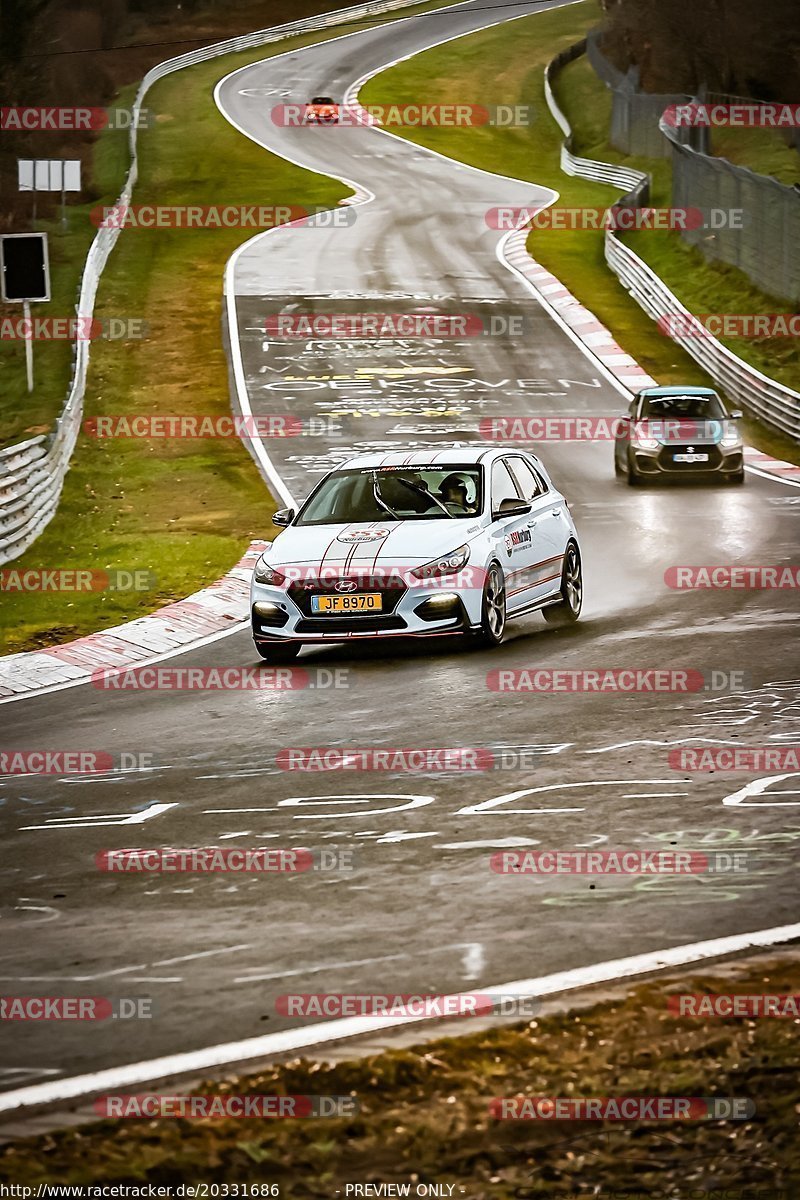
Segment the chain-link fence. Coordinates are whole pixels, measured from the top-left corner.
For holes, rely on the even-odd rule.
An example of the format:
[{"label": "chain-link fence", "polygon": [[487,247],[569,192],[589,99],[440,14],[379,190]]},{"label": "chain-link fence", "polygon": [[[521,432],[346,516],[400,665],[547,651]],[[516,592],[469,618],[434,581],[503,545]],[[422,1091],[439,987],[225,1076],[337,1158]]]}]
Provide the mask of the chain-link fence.
[{"label": "chain-link fence", "polygon": [[668,116],[662,118],[660,125],[672,148],[673,175],[672,202],[675,207],[700,209],[706,217],[706,226],[683,230],[682,238],[701,250],[705,257],[736,267],[765,292],[793,303],[800,301],[800,190],[693,148],[682,128],[671,122]]},{"label": "chain-link fence", "polygon": [[[761,373],[739,357],[713,336],[699,337],[680,332],[680,321],[670,336],[705,369],[735,408],[739,407],[796,440],[800,439],[800,394]],[[649,199],[650,176],[641,171],[575,156],[571,126],[554,95],[553,83],[559,71],[587,51],[584,40],[564,50],[549,63],[545,71],[544,91],[549,110],[565,137],[561,150],[561,168],[569,175],[614,185],[625,193],[615,206],[647,206]],[[653,319],[680,317],[688,322],[692,316],[655,272],[611,226],[605,229],[605,259],[626,290]]]},{"label": "chain-link fence", "polygon": [[792,303],[800,302],[800,159],[798,163],[798,185],[790,186],[710,154],[709,128],[702,124],[682,124],[668,115],[673,106],[699,102],[705,105],[761,105],[760,100],[726,95],[647,94],[639,91],[638,69],[633,67],[624,75],[601,52],[599,30],[592,30],[586,40],[587,57],[598,76],[612,92],[611,144],[623,153],[647,157],[672,157],[673,174],[672,207],[701,210],[705,223],[681,231],[682,238],[699,249],[708,258],[739,268],[759,289]]},{"label": "chain-link fence", "polygon": [[639,90],[639,69],[634,65],[625,73],[621,72],[605,57],[600,48],[601,31],[596,29],[588,32],[586,45],[587,57],[596,74],[610,90],[612,101],[611,129],[609,135],[610,145],[624,153],[648,157],[669,157],[671,153],[670,144],[659,127],[659,121],[664,111],[671,105],[683,102],[688,98],[683,93],[663,94],[649,94]]}]

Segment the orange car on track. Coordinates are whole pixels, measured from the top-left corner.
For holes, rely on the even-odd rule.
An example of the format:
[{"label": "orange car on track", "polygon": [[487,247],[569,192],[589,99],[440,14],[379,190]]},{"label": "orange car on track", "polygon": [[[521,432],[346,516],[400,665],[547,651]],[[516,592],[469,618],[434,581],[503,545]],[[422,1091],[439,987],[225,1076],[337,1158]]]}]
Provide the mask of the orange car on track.
[{"label": "orange car on track", "polygon": [[304,119],[304,124],[336,124],[339,120],[339,106],[332,98],[323,96],[314,98],[307,104]]}]

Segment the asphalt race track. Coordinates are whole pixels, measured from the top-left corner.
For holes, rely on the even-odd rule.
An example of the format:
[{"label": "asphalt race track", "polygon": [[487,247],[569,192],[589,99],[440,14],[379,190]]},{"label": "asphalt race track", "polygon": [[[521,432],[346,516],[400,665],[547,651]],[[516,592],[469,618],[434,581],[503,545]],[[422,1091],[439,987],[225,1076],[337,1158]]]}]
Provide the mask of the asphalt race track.
[{"label": "asphalt race track", "polygon": [[[96,777],[6,777],[0,785],[5,866],[2,923],[7,945],[0,964],[3,994],[153,997],[153,1020],[19,1023],[5,1038],[0,1086],[8,1089],[294,1026],[275,1006],[282,992],[452,992],[791,922],[797,915],[798,776],[779,776],[757,789],[757,774],[686,773],[669,766],[669,749],[678,745],[792,745],[800,736],[800,668],[790,647],[800,613],[794,590],[673,591],[664,570],[675,564],[782,564],[794,560],[800,495],[798,487],[749,474],[745,488],[694,486],[630,489],[614,476],[609,444],[545,445],[541,456],[568,497],[582,537],[587,592],[582,622],[565,633],[549,629],[537,614],[510,628],[506,643],[493,653],[448,644],[348,645],[302,651],[294,688],[216,691],[99,690],[90,685],[3,705],[3,745],[150,754],[155,761]],[[280,128],[270,120],[270,106],[326,93],[338,98],[355,79],[415,50],[530,10],[478,0],[449,13],[415,17],[288,53],[234,73],[217,88],[220,110],[249,136],[307,168],[352,180],[374,198],[305,225],[282,228],[249,242],[231,267],[244,374],[252,412],[300,417],[307,434],[269,441],[269,457],[292,497],[302,498],[319,473],[361,447],[399,448],[476,439],[483,417],[553,413],[618,415],[625,399],[497,257],[500,233],[485,222],[491,206],[549,203],[549,190],[467,169],[372,128]],[[747,850],[747,871],[679,877],[504,876],[490,871],[489,856],[500,848]],[[505,334],[416,342],[287,342],[264,334],[266,318],[290,312],[420,312],[478,314]],[[328,848],[333,867],[296,874],[109,874],[96,869],[95,855],[110,848],[215,846]],[[490,671],[531,668],[684,668],[714,675],[713,689],[689,694],[503,693],[489,688]],[[287,747],[479,747],[494,751],[493,765],[479,772],[285,771],[276,757]],[[271,677],[242,631],[171,661],[172,666],[242,666]]]}]

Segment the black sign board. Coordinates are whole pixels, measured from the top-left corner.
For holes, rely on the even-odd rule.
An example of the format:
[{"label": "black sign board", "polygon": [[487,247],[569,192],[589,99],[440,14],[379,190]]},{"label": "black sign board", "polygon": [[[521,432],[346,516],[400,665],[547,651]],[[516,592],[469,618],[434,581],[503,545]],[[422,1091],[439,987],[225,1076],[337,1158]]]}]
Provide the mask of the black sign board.
[{"label": "black sign board", "polygon": [[47,235],[42,233],[0,235],[0,293],[4,302],[37,301],[46,301],[50,299],[50,285]]}]

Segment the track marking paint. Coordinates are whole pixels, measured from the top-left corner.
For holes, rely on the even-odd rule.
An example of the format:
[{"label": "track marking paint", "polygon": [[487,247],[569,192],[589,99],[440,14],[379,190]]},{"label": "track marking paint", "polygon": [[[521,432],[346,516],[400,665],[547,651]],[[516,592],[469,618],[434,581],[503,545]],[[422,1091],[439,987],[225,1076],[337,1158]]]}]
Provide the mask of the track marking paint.
[{"label": "track marking paint", "polygon": [[[295,1030],[289,1030],[162,1057],[18,1089],[0,1095],[0,1112],[14,1113],[34,1106],[69,1101],[99,1092],[130,1087],[164,1078],[195,1077],[201,1072],[218,1067],[245,1063],[365,1034],[370,1036],[407,1025],[421,1025],[432,1018],[394,1014],[389,1016],[351,1017],[321,1022]],[[783,944],[800,939],[800,922],[747,933],[707,940],[593,964],[588,966],[481,988],[482,994],[543,997],[602,983],[609,983],[747,950]]]}]

